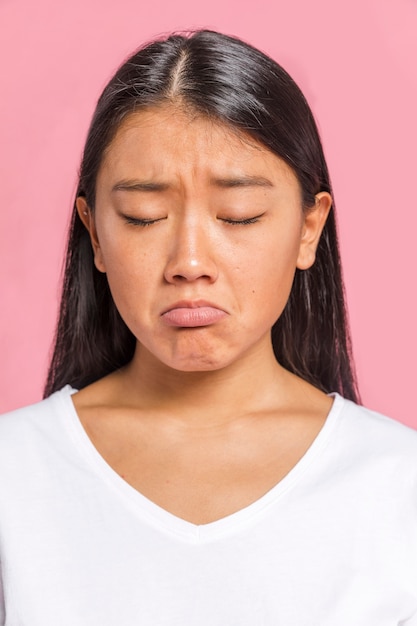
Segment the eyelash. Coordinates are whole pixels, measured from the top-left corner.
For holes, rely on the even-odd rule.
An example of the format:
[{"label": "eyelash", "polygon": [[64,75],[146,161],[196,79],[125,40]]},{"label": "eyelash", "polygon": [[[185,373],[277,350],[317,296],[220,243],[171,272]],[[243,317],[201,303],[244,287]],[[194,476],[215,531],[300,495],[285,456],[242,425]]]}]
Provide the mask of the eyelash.
[{"label": "eyelash", "polygon": [[[156,223],[163,220],[168,218],[146,219],[136,218],[125,216],[125,219],[127,223],[135,226],[146,227]],[[234,226],[239,225],[247,225],[255,223],[264,215],[262,214],[256,216],[239,220],[235,220],[228,218],[219,218],[219,220],[223,222]]]},{"label": "eyelash", "polygon": [[135,226],[145,227],[153,224],[160,221],[167,218],[149,219],[144,219],[136,218],[125,216],[125,219],[127,223]]},{"label": "eyelash", "polygon": [[220,220],[224,222],[231,225],[243,225],[252,224],[258,221],[261,216],[255,216],[255,217],[238,220],[224,218]]}]

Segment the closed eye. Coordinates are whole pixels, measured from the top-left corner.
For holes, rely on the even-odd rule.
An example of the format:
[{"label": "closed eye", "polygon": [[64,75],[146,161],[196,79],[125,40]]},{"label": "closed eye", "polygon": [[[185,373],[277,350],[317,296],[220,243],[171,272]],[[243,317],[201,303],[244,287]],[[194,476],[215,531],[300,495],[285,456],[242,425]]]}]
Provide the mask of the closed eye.
[{"label": "closed eye", "polygon": [[160,218],[151,219],[149,218],[136,218],[128,216],[124,216],[126,223],[137,226],[145,227],[166,219],[166,217]]},{"label": "closed eye", "polygon": [[[126,222],[127,223],[136,226],[145,227],[167,219],[166,217],[158,218],[138,218],[125,215],[123,216]],[[256,216],[241,219],[223,218],[217,218],[223,222],[232,225],[246,225],[255,223],[265,214],[263,213]]]},{"label": "closed eye", "polygon": [[229,224],[234,225],[244,225],[256,223],[264,214],[264,213],[261,214],[253,217],[240,219],[239,220],[230,218],[218,218],[222,221]]}]

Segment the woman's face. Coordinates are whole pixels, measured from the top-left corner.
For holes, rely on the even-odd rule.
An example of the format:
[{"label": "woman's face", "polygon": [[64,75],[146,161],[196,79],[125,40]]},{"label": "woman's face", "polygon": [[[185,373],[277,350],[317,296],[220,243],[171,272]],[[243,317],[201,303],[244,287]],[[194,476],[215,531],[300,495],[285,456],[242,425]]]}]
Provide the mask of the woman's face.
[{"label": "woman's face", "polygon": [[319,194],[315,209],[304,215],[299,184],[292,170],[279,158],[252,139],[234,132],[224,125],[200,116],[191,116],[174,107],[160,107],[132,114],[122,124],[105,154],[97,179],[96,206],[93,216],[81,197],[77,202],[78,210],[91,235],[97,269],[106,273],[114,300],[122,318],[140,343],[139,353],[151,355],[169,367],[183,371],[218,370],[255,351],[270,349],[270,330],[287,302],[296,268],[305,269],[313,263],[316,245],[330,205],[328,194]]}]

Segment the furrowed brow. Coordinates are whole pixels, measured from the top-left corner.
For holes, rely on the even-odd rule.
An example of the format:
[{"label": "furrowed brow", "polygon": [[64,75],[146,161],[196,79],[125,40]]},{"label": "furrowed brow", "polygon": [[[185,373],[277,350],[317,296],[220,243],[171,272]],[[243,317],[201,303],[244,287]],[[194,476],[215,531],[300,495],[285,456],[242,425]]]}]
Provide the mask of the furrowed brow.
[{"label": "furrowed brow", "polygon": [[268,179],[264,177],[254,176],[241,176],[243,177],[223,178],[218,178],[212,179],[211,183],[215,186],[223,188],[248,187],[263,187],[270,188],[274,187],[273,183]]},{"label": "furrowed brow", "polygon": [[130,180],[124,180],[115,184],[112,188],[112,192],[121,191],[130,191],[149,192],[153,192],[164,191],[168,189],[169,185],[165,183],[160,183],[148,181]]}]

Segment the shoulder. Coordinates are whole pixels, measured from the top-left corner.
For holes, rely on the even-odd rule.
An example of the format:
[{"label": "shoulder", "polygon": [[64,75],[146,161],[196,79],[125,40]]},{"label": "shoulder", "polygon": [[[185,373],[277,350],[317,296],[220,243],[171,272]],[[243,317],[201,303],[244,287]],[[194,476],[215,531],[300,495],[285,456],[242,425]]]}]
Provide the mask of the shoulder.
[{"label": "shoulder", "polygon": [[349,429],[353,432],[360,432],[362,436],[370,436],[381,444],[394,443],[410,444],[413,448],[417,443],[417,430],[403,424],[395,419],[345,399],[334,393],[334,410],[339,413],[343,421],[345,428]]},{"label": "shoulder", "polygon": [[40,402],[5,414],[0,416],[0,506],[6,509],[22,499],[35,499],[42,496],[47,492],[54,493],[53,489],[54,481],[64,474],[69,462],[74,466],[74,457],[76,450],[73,444],[71,425],[72,406],[71,395],[73,391],[70,387],[66,387]]},{"label": "shoulder", "polygon": [[74,390],[69,386],[67,386],[49,397],[37,403],[0,415],[0,457],[8,451],[16,450],[16,446],[23,450],[31,445],[35,439],[39,440],[51,437],[63,416],[70,407],[70,397]]},{"label": "shoulder", "polygon": [[417,483],[417,431],[392,418],[358,405],[335,394],[334,404],[330,416],[333,422],[333,448],[339,459],[339,463],[345,462],[352,466],[359,468],[366,466],[378,472],[399,476],[403,474]]}]

